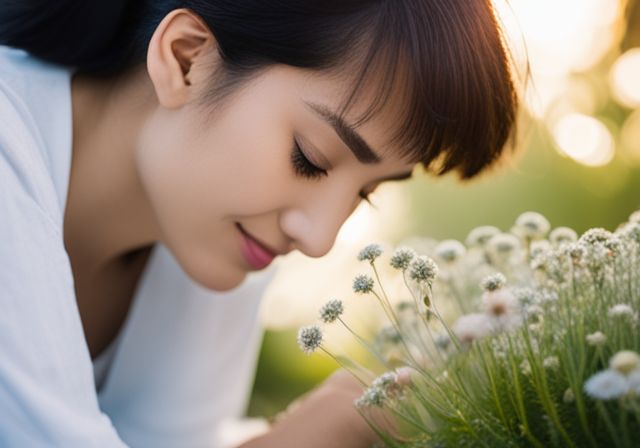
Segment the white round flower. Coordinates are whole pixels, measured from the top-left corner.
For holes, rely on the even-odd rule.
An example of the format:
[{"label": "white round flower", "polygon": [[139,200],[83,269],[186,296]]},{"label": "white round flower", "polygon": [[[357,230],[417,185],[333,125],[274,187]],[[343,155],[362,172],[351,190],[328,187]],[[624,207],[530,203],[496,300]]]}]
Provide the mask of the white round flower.
[{"label": "white round flower", "polygon": [[623,227],[620,231],[620,236],[636,243],[640,243],[640,222],[630,222]]},{"label": "white round flower", "polygon": [[364,248],[360,251],[357,257],[359,261],[368,261],[372,263],[380,256],[383,252],[381,245],[377,244],[370,244]]},{"label": "white round flower", "polygon": [[520,234],[530,239],[537,239],[542,238],[546,235],[550,228],[550,223],[542,214],[535,212],[524,212],[516,219],[516,228]]},{"label": "white round flower", "polygon": [[480,283],[480,287],[486,291],[495,291],[503,287],[506,283],[506,277],[501,273],[494,273],[483,278]]},{"label": "white round flower", "polygon": [[383,405],[387,398],[383,390],[376,387],[369,387],[364,391],[363,395],[354,401],[354,405],[359,408],[373,406],[380,407]]},{"label": "white round flower", "polygon": [[584,385],[584,392],[595,399],[606,400],[615,399],[620,397],[627,393],[628,389],[628,385],[627,378],[619,372],[608,369],[597,373],[590,377]]},{"label": "white round flower", "polygon": [[310,325],[312,326],[301,327],[298,333],[297,341],[301,349],[304,353],[308,355],[312,353],[321,346],[323,340],[323,336],[322,331],[317,325]]},{"label": "white round flower", "polygon": [[436,246],[435,251],[436,254],[439,258],[448,263],[452,263],[460,259],[465,254],[466,250],[465,246],[461,243],[459,241],[450,239],[451,240],[445,240],[441,242]]},{"label": "white round flower", "polygon": [[552,247],[550,242],[546,240],[538,240],[532,242],[530,246],[530,256],[533,258],[537,257],[548,256],[552,250]]},{"label": "white round flower", "polygon": [[588,245],[602,244],[609,240],[613,235],[610,231],[602,228],[593,228],[586,231],[578,240]]},{"label": "white round flower", "polygon": [[372,382],[372,386],[384,390],[390,386],[396,383],[396,372],[386,372],[376,378]]},{"label": "white round flower", "polygon": [[572,263],[576,266],[584,266],[588,251],[584,243],[578,242],[564,244],[562,247],[563,252],[571,258]]},{"label": "white round flower", "polygon": [[578,237],[576,231],[568,227],[558,227],[552,230],[549,236],[549,240],[555,247],[559,247],[562,243],[572,243],[576,241]]},{"label": "white round flower", "polygon": [[544,311],[541,306],[535,305],[530,305],[524,309],[524,317],[526,317],[529,327],[533,331],[539,331],[543,329],[544,321]]},{"label": "white round flower", "polygon": [[537,301],[538,303],[543,304],[557,302],[559,297],[557,292],[553,290],[545,289],[544,290],[538,291],[536,295]]},{"label": "white round flower", "polygon": [[537,297],[536,293],[533,289],[526,287],[522,287],[518,288],[513,288],[512,291],[514,295],[523,306],[528,306],[533,304],[537,302]]},{"label": "white round flower", "polygon": [[627,376],[628,388],[633,391],[636,395],[640,395],[640,370],[635,370],[628,374]]},{"label": "white round flower", "polygon": [[338,319],[342,315],[344,308],[342,301],[334,299],[327,302],[320,310],[320,319],[325,323],[331,323]]},{"label": "white round flower", "polygon": [[401,381],[399,377],[398,370],[386,372],[376,378],[372,381],[371,388],[381,391],[386,399],[392,399],[400,397],[402,394],[404,386],[407,384],[406,381],[411,379],[406,377],[409,372],[402,371],[404,376]]},{"label": "white round flower", "polygon": [[501,233],[491,237],[487,244],[487,249],[492,256],[499,259],[507,258],[522,248],[519,240],[515,235],[508,233]]},{"label": "white round flower", "polygon": [[451,328],[453,332],[462,343],[470,343],[476,340],[491,334],[493,328],[490,317],[484,313],[474,313],[461,316],[456,321]]},{"label": "white round flower", "polygon": [[605,344],[607,339],[606,335],[599,331],[597,331],[593,333],[586,336],[586,340],[589,345],[594,346],[600,346]]},{"label": "white round flower", "polygon": [[609,360],[610,368],[622,374],[627,375],[633,371],[640,369],[640,356],[636,352],[629,350],[624,350],[618,352]]},{"label": "white round flower", "polygon": [[468,247],[483,247],[493,236],[501,233],[500,229],[496,227],[492,226],[479,226],[481,227],[474,228],[468,235],[465,241]]},{"label": "white round flower", "polygon": [[629,221],[632,222],[640,223],[640,210],[636,210],[638,211],[634,211],[629,217]]},{"label": "white round flower", "polygon": [[551,357],[548,357],[543,360],[543,364],[544,368],[549,369],[555,369],[559,367],[559,361],[558,357],[554,356],[549,356]]},{"label": "white round flower", "polygon": [[502,289],[488,290],[483,293],[482,300],[484,308],[486,313],[498,317],[509,314],[518,313],[520,312],[520,305],[518,299],[513,295],[509,289],[501,288]]},{"label": "white round flower", "polygon": [[[543,308],[535,304],[529,305],[525,308],[526,315],[528,319],[535,322],[544,320],[544,312]],[[518,303],[522,304],[521,303],[518,299]]]},{"label": "white round flower", "polygon": [[354,292],[361,294],[366,294],[373,291],[374,285],[374,280],[369,276],[365,274],[360,274],[355,277],[353,283],[353,288]]},{"label": "white round flower", "polygon": [[614,234],[604,243],[604,247],[607,249],[607,256],[619,255],[621,252],[623,247],[623,243],[619,236]]},{"label": "white round flower", "polygon": [[413,249],[406,247],[400,247],[394,251],[390,260],[390,264],[394,269],[403,270],[403,271],[407,269],[412,259],[416,257],[416,253]]},{"label": "white round flower", "polygon": [[620,254],[623,244],[618,236],[607,230],[600,228],[593,228],[588,230],[579,238],[578,242],[582,244],[585,249],[586,255],[593,267],[591,268],[600,268],[603,263]]},{"label": "white round flower", "polygon": [[634,312],[633,308],[629,305],[624,303],[620,303],[613,306],[609,308],[608,313],[609,317],[626,317],[624,316],[632,317],[634,316]]},{"label": "white round flower", "polygon": [[418,256],[412,260],[409,266],[409,275],[411,279],[420,282],[424,282],[428,284],[431,284],[438,274],[438,266],[430,257],[424,256]]}]

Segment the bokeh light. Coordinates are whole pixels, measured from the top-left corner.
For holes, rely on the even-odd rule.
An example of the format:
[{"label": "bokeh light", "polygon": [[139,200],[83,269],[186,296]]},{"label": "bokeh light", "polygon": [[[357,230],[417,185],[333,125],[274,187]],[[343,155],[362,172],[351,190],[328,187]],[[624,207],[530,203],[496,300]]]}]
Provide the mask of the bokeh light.
[{"label": "bokeh light", "polygon": [[612,160],[614,153],[614,144],[612,136],[610,132],[602,122],[588,115],[573,113],[565,116],[560,119],[553,128],[553,135],[559,150],[566,155],[581,163],[591,166],[600,166],[605,165]]},{"label": "bokeh light", "polygon": [[551,0],[515,0],[510,2],[526,40],[530,59],[535,73],[555,77],[564,76],[575,70],[585,70],[597,63],[610,47],[613,37],[613,28],[620,12],[620,2],[616,0],[565,0],[561,1]]},{"label": "bokeh light", "polygon": [[523,73],[523,67],[529,61],[532,82],[528,83],[524,103],[530,114],[537,119],[545,119],[556,104],[563,103],[563,98],[570,94],[570,85],[575,81],[571,77],[576,73],[586,71],[598,64],[609,52],[622,32],[621,21],[623,10],[621,0],[564,0],[559,2],[554,0],[513,0],[509,2],[502,0],[495,0],[494,3],[507,34],[519,71]]},{"label": "bokeh light", "polygon": [[616,61],[611,70],[610,79],[612,90],[616,98],[621,104],[630,108],[640,107],[640,48],[633,48],[621,55]]},{"label": "bokeh light", "polygon": [[620,134],[620,142],[625,155],[637,162],[640,162],[640,108],[631,114],[625,121]]}]

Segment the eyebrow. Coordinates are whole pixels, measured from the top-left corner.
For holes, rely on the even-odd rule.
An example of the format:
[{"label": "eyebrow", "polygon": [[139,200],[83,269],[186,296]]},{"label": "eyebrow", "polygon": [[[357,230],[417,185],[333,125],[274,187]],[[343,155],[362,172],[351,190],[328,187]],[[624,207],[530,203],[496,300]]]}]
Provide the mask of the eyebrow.
[{"label": "eyebrow", "polygon": [[370,147],[367,143],[355,129],[327,107],[323,105],[311,102],[304,101],[307,106],[315,113],[331,125],[338,135],[359,161],[365,164],[376,164],[382,161],[380,158]]}]

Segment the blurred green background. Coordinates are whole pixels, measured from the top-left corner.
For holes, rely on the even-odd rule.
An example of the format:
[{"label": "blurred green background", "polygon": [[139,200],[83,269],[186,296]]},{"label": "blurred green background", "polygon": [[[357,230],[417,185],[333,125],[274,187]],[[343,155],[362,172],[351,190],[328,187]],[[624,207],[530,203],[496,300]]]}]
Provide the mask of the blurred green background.
[{"label": "blurred green background", "polygon": [[522,132],[516,157],[497,170],[464,185],[451,176],[436,179],[421,175],[401,186],[391,186],[380,193],[378,204],[379,212],[357,211],[343,231],[340,251],[323,261],[294,258],[283,262],[274,286],[268,293],[265,302],[265,334],[249,410],[251,416],[272,416],[281,410],[293,399],[325,378],[337,366],[329,357],[317,354],[307,357],[299,351],[295,339],[298,326],[313,323],[316,309],[329,298],[325,283],[330,282],[347,296],[350,292],[348,279],[334,280],[333,272],[343,271],[346,253],[353,259],[361,246],[374,239],[396,243],[409,236],[416,235],[439,239],[454,238],[463,240],[473,227],[489,224],[508,230],[521,211],[533,210],[543,213],[554,226],[569,226],[580,232],[592,227],[614,228],[640,206],[640,2],[619,0],[517,0],[506,7],[503,2],[495,2],[513,46],[516,60],[523,62],[525,51],[531,65],[532,77],[523,106]]}]

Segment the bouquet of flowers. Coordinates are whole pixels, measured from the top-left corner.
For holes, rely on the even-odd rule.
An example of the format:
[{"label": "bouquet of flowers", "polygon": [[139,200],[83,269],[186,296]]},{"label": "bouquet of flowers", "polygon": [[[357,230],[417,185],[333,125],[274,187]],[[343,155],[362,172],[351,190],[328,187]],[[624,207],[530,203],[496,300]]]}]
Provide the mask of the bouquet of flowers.
[{"label": "bouquet of flowers", "polygon": [[[307,354],[321,349],[353,373],[366,389],[355,405],[389,447],[483,446],[488,447],[628,447],[640,445],[640,333],[638,329],[640,301],[640,212],[636,212],[613,233],[596,227],[579,236],[571,228],[561,227],[551,230],[549,222],[541,215],[530,211],[519,216],[509,233],[487,225],[471,231],[465,244],[450,239],[433,246],[425,256],[408,247],[397,248],[386,261],[381,245],[369,245],[357,255],[371,270],[354,278],[353,291],[381,307],[388,322],[372,339],[351,333],[376,361],[366,366],[332,352],[325,343],[323,325],[343,325],[350,328],[343,318],[344,303],[333,299],[320,309],[319,323],[299,329],[298,343]],[[403,297],[389,297],[380,276],[383,264],[392,267],[405,285]]]}]

